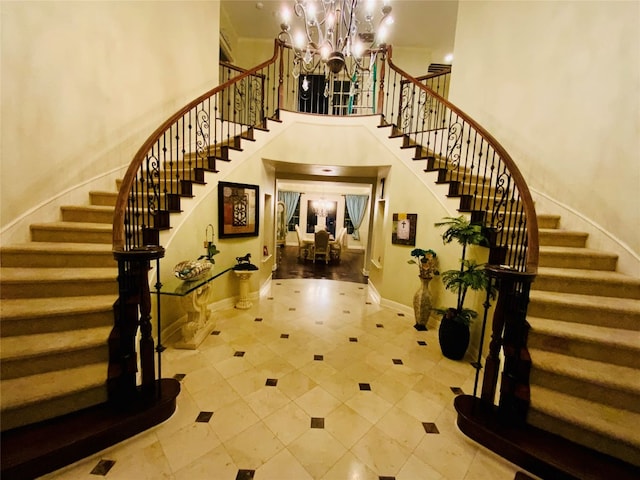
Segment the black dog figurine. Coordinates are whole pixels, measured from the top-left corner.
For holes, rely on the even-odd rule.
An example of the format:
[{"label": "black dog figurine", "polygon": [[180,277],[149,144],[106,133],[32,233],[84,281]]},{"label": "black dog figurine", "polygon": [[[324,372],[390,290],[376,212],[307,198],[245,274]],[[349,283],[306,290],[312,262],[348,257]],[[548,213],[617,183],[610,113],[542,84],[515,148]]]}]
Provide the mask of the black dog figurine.
[{"label": "black dog figurine", "polygon": [[242,264],[244,263],[249,264],[250,262],[251,254],[249,253],[248,252],[245,256],[241,257],[236,257],[236,260],[238,264]]}]

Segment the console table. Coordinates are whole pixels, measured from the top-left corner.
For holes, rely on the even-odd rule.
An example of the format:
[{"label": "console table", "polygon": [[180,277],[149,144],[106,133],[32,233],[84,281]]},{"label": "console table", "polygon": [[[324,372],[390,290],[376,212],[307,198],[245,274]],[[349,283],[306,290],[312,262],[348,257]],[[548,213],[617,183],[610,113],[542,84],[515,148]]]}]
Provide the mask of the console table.
[{"label": "console table", "polygon": [[172,277],[163,285],[159,292],[156,290],[152,291],[161,295],[175,296],[180,297],[180,301],[187,314],[187,321],[181,328],[181,339],[173,346],[184,349],[196,349],[215,328],[215,324],[208,306],[211,300],[213,289],[209,283],[229,271],[234,270],[231,268],[216,272],[213,267],[206,276],[198,280],[192,281],[185,281]]}]

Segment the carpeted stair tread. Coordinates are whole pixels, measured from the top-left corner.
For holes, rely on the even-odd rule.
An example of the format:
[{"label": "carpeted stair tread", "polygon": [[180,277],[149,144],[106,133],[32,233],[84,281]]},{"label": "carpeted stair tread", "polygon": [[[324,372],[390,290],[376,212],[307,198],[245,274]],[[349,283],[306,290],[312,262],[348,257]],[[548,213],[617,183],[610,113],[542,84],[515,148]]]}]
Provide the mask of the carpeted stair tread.
[{"label": "carpeted stair tread", "polygon": [[530,325],[533,332],[537,331],[559,337],[571,338],[594,343],[602,344],[612,349],[618,348],[633,349],[637,350],[640,356],[640,332],[599,326],[586,324],[578,324],[574,322],[566,322],[557,320],[527,316],[527,320]]},{"label": "carpeted stair tread", "polygon": [[117,280],[117,268],[104,268],[98,267],[76,268],[43,268],[33,267],[27,268],[11,267],[3,268],[0,268],[0,282],[23,282],[27,281],[36,283],[40,282],[80,280],[86,282],[110,280]]},{"label": "carpeted stair tread", "polygon": [[114,206],[93,205],[77,206],[70,205],[60,207],[61,209],[63,221],[82,222],[107,223],[112,224],[113,216],[115,210]]},{"label": "carpeted stair tread", "polygon": [[27,359],[36,356],[40,356],[60,352],[66,352],[85,349],[93,347],[106,345],[112,326],[105,326],[92,328],[78,329],[64,332],[44,333],[4,337],[0,338],[0,361]]},{"label": "carpeted stair tread", "polygon": [[588,234],[583,232],[564,230],[552,228],[551,229],[543,228],[539,228],[539,242],[541,246],[560,246],[581,248],[585,247]]},{"label": "carpeted stair tread", "polygon": [[[629,298],[607,297],[592,295],[588,295],[559,292],[532,290],[530,294],[530,306],[535,302],[546,303],[544,304],[577,309],[596,309],[604,314],[613,314],[623,316],[633,316],[637,315],[640,320],[640,300]],[[640,322],[636,322],[633,329],[640,332]],[[631,322],[621,323],[620,328],[626,328],[623,326]]]},{"label": "carpeted stair tread", "polygon": [[44,251],[50,254],[87,253],[85,254],[107,253],[112,256],[112,249],[110,245],[90,243],[54,242],[28,242],[26,243],[21,243],[4,246],[0,249],[0,252],[22,252],[31,253]]},{"label": "carpeted stair tread", "polygon": [[538,224],[539,228],[553,229],[557,229],[561,218],[560,215],[548,214],[537,214]]},{"label": "carpeted stair tread", "polygon": [[614,408],[605,405],[537,386],[531,384],[531,408],[547,415],[584,429],[621,442],[640,448],[640,431],[638,427],[640,423],[640,414],[626,410]]},{"label": "carpeted stair tread", "polygon": [[108,311],[112,311],[113,305],[117,298],[117,295],[97,295],[95,296],[79,296],[75,297],[51,298],[9,299],[2,300],[0,307],[0,319],[3,321],[29,319],[35,317],[51,316],[49,317],[63,316],[73,313],[87,313]]},{"label": "carpeted stair tread", "polygon": [[112,224],[108,224],[92,222],[71,222],[59,221],[57,222],[37,223],[31,225],[31,229],[65,230],[89,230],[102,232],[107,231],[112,231]]},{"label": "carpeted stair tread", "polygon": [[108,362],[86,365],[61,371],[57,371],[0,381],[0,385],[2,393],[0,400],[2,410],[29,405],[54,397],[67,395],[104,385],[106,383]]},{"label": "carpeted stair tread", "polygon": [[83,243],[61,242],[34,241],[30,242],[4,246],[0,248],[0,259],[2,267],[26,267],[59,268],[108,267],[117,268],[117,263],[113,256],[111,244],[101,243]]},{"label": "carpeted stair tread", "polygon": [[540,245],[540,266],[547,267],[566,267],[573,268],[569,266],[561,264],[569,260],[598,260],[606,262],[608,268],[592,267],[590,268],[601,270],[615,270],[615,266],[618,258],[616,254],[588,248],[578,247],[570,247],[548,246]]},{"label": "carpeted stair tread", "polygon": [[591,383],[635,393],[640,399],[640,371],[634,368],[616,365],[542,350],[531,348],[529,350],[534,368],[550,371],[560,375],[567,376]]},{"label": "carpeted stair tread", "polygon": [[[599,293],[598,289],[602,290],[604,283],[610,291],[620,291],[615,297],[627,296],[630,298],[640,299],[640,279],[614,271],[542,267],[539,267],[533,286],[534,291],[541,285],[543,280],[555,280],[559,281],[565,285],[569,283],[579,283],[581,288],[591,294],[595,294]],[[572,287],[568,286],[567,291]]]}]

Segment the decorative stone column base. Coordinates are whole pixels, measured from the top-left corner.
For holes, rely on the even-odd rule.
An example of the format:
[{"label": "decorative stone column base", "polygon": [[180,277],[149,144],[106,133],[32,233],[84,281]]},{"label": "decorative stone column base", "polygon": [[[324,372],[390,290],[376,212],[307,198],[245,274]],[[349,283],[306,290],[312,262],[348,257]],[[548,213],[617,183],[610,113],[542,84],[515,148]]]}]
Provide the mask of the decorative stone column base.
[{"label": "decorative stone column base", "polygon": [[235,273],[239,280],[239,300],[236,304],[235,307],[239,309],[248,309],[252,307],[252,303],[249,299],[249,289],[250,287],[249,282],[251,277],[255,270],[234,270]]},{"label": "decorative stone column base", "polygon": [[209,284],[205,284],[186,296],[181,298],[181,302],[187,313],[187,321],[181,328],[182,339],[175,343],[175,348],[196,350],[208,335],[209,336],[215,327],[213,316],[208,307],[212,290],[209,286]]}]

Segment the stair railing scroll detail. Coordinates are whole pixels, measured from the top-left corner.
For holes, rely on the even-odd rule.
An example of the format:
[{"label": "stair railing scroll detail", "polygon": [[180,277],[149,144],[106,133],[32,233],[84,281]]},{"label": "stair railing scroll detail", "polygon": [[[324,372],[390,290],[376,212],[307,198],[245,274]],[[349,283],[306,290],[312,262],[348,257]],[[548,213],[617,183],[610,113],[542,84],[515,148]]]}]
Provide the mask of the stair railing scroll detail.
[{"label": "stair railing scroll detail", "polygon": [[[116,203],[113,225],[113,252],[118,264],[119,297],[114,307],[114,325],[109,340],[109,362],[107,388],[110,401],[123,407],[149,395],[158,397],[161,382],[156,380],[156,364],[158,378],[161,378],[161,354],[164,348],[160,342],[160,327],[157,332],[158,346],[154,347],[149,276],[151,261],[155,260],[156,275],[159,275],[159,259],[164,256],[164,250],[160,245],[160,231],[170,227],[170,213],[180,211],[180,198],[193,196],[192,184],[204,183],[204,171],[218,172],[219,162],[230,162],[229,150],[240,148],[240,136],[252,134],[253,128],[264,128],[266,115],[276,114],[275,87],[271,99],[264,96],[265,81],[275,81],[275,62],[279,46],[276,42],[273,57],[256,68],[244,71],[186,105],[160,125],[138,150],[123,179]],[[160,304],[158,300],[155,314],[160,325]],[[140,339],[137,351],[134,339],[139,332]],[[156,288],[159,296],[161,285],[158,277]],[[154,357],[157,352],[157,364]]]},{"label": "stair railing scroll detail", "polygon": [[[472,222],[483,226],[490,243],[490,250],[488,271],[499,293],[490,330],[491,337],[482,384],[481,400],[493,408],[500,368],[500,350],[505,354],[498,408],[510,419],[524,421],[529,403],[529,377],[530,359],[528,355],[526,314],[530,287],[538,268],[538,231],[536,214],[532,198],[526,183],[515,163],[498,141],[476,122],[441,95],[448,94],[448,81],[437,85],[433,80],[438,74],[415,79],[392,63],[392,47],[387,48],[388,73],[384,80],[387,90],[382,116],[384,125],[390,119],[398,119],[392,135],[402,137],[404,148],[416,146],[414,160],[426,162],[425,173],[437,172],[437,182],[449,185],[449,197],[460,198],[459,211],[469,214]],[[487,299],[482,330],[483,337],[490,303]],[[479,371],[482,367],[480,355],[474,365]],[[477,375],[474,396],[477,390]]]},{"label": "stair railing scroll detail", "polygon": [[[404,148],[415,148],[414,160],[425,162],[425,173],[436,172],[436,182],[449,185],[449,196],[460,199],[460,211],[469,214],[473,222],[483,225],[491,245],[489,263],[495,266],[506,265],[510,272],[535,275],[538,263],[538,227],[533,202],[525,181],[511,157],[492,135],[448,100],[450,69],[415,79],[393,64],[391,47],[363,60],[368,63],[366,71],[356,70],[352,77],[330,72],[320,61],[313,71],[296,72],[290,47],[275,39],[273,57],[249,71],[221,63],[222,84],[187,104],[159,126],[138,150],[124,177],[115,207],[113,231],[114,253],[159,245],[161,230],[170,228],[170,213],[180,211],[180,198],[193,196],[193,185],[205,183],[205,172],[217,173],[221,165],[231,160],[230,151],[241,149],[241,140],[251,138],[255,129],[266,129],[266,119],[277,120],[280,109],[326,115],[381,115],[381,126],[392,125],[392,136],[402,136]],[[528,298],[528,289],[519,286],[522,298]]]}]

